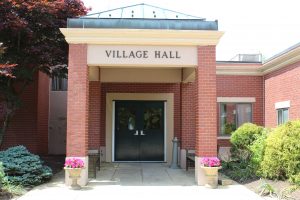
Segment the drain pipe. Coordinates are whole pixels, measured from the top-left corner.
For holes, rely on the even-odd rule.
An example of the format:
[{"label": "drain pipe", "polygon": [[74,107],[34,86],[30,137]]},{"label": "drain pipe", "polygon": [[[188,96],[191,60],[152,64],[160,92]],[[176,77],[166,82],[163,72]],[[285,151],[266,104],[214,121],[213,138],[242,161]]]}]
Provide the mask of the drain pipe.
[{"label": "drain pipe", "polygon": [[172,139],[173,145],[172,158],[172,162],[170,168],[175,169],[179,169],[177,162],[178,164],[178,147],[179,139],[178,141],[177,137],[174,137],[173,141]]}]

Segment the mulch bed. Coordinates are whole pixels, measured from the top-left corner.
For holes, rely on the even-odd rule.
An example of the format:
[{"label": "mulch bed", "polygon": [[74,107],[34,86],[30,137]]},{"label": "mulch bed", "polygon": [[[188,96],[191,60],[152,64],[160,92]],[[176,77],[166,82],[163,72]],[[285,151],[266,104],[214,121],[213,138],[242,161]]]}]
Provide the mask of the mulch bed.
[{"label": "mulch bed", "polygon": [[45,165],[49,166],[52,170],[53,174],[55,174],[61,171],[62,170],[63,170],[65,160],[65,156],[41,156],[41,158],[44,162]]},{"label": "mulch bed", "polygon": [[[287,181],[280,181],[266,180],[262,180],[258,179],[258,180],[247,181],[246,183],[240,183],[249,189],[257,193],[259,192],[259,187],[265,182],[270,184],[275,190],[275,192],[279,193],[283,191],[285,189],[290,187],[292,185]],[[288,195],[290,197],[284,199],[295,200],[300,200],[300,188]]]},{"label": "mulch bed", "polygon": [[12,199],[13,195],[7,192],[0,189],[0,199],[3,200],[7,200]]}]

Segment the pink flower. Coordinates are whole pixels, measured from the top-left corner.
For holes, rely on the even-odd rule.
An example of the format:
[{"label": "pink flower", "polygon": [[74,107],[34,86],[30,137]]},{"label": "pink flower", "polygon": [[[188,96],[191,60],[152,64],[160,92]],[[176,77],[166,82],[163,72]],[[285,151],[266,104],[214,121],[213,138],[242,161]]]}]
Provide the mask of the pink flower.
[{"label": "pink flower", "polygon": [[84,161],[78,158],[68,158],[70,159],[66,159],[64,166],[64,167],[69,168],[84,168]]},{"label": "pink flower", "polygon": [[200,159],[200,163],[204,165],[206,167],[217,167],[221,166],[221,161],[216,157],[204,157]]}]

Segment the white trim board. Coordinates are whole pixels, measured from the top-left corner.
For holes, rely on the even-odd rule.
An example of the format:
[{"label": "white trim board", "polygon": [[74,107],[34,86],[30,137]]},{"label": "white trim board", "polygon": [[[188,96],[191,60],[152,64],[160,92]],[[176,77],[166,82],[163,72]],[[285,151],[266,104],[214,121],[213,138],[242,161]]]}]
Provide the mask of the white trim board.
[{"label": "white trim board", "polygon": [[278,102],[275,103],[275,109],[288,108],[290,107],[290,100],[286,101]]},{"label": "white trim board", "polygon": [[222,102],[237,103],[252,103],[256,102],[256,98],[254,97],[217,97],[217,102]]}]

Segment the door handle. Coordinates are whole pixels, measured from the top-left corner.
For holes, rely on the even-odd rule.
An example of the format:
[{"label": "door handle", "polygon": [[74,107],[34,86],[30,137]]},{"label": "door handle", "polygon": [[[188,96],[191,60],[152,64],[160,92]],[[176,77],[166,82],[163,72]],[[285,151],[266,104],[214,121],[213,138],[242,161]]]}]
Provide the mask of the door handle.
[{"label": "door handle", "polygon": [[138,132],[138,131],[137,129],[134,135],[135,136],[139,135]]},{"label": "door handle", "polygon": [[141,130],[141,134],[139,135],[145,136],[147,134],[144,134],[143,130]]}]

